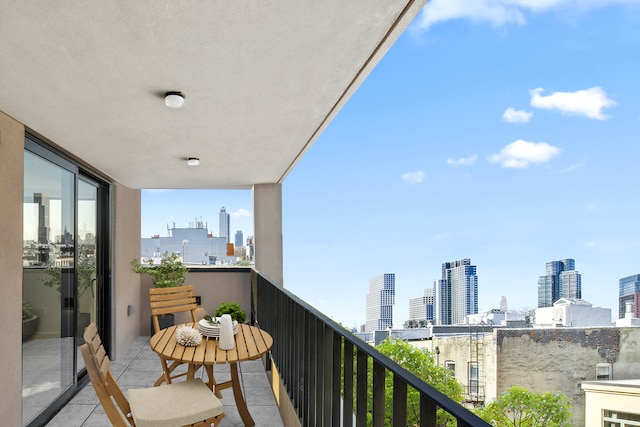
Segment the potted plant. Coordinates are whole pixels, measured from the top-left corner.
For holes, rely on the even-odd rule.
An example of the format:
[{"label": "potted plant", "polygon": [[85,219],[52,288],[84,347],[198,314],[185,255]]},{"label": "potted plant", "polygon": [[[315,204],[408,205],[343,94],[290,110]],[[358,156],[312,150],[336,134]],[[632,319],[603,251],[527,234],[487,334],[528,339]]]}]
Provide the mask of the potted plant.
[{"label": "potted plant", "polygon": [[[170,254],[165,251],[159,263],[157,265],[153,259],[149,259],[142,263],[138,259],[131,260],[132,269],[135,273],[142,274],[147,274],[151,277],[154,287],[159,288],[176,287],[184,285],[186,275],[189,270],[183,263],[179,255],[175,253]],[[161,328],[166,328],[174,325],[174,318],[173,314],[166,314],[157,317]],[[153,335],[155,331],[151,321],[150,334]]]},{"label": "potted plant", "polygon": [[32,306],[27,302],[23,300],[22,305],[22,341],[24,341],[31,337],[35,331],[37,327],[39,319],[34,310]]},{"label": "potted plant", "polygon": [[216,310],[214,316],[205,315],[203,319],[210,324],[204,328],[200,328],[201,333],[207,336],[219,337],[221,324],[221,317],[225,314],[229,314],[232,320],[233,331],[234,335],[237,331],[237,327],[239,323],[244,323],[246,319],[246,315],[238,303],[232,302],[228,303],[223,301]]},{"label": "potted plant", "polygon": [[151,276],[154,286],[159,288],[180,286],[184,284],[186,275],[189,270],[183,263],[178,254],[174,253],[170,255],[166,251],[162,256],[160,263],[156,264],[153,259],[149,259],[143,263],[136,259],[131,261],[132,269],[135,273],[142,274],[147,274]]},{"label": "potted plant", "polygon": [[241,308],[239,304],[235,302],[222,302],[216,310],[215,315],[216,317],[220,317],[224,314],[230,314],[231,318],[239,323],[244,323],[246,320],[246,314]]}]

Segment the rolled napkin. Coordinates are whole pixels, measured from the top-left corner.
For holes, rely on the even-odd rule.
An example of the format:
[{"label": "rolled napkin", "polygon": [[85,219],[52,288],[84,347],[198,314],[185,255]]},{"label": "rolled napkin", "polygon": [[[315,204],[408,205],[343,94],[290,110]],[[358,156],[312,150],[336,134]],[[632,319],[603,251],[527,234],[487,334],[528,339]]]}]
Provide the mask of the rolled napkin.
[{"label": "rolled napkin", "polygon": [[223,350],[230,350],[234,348],[235,343],[233,330],[232,317],[228,314],[222,314],[220,322],[220,331],[218,347]]}]

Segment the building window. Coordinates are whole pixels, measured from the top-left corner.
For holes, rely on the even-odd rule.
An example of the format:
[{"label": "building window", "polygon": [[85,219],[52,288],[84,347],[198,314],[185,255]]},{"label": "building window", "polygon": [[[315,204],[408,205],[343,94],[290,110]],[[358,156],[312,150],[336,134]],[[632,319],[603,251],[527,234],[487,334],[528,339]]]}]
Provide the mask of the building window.
[{"label": "building window", "polygon": [[479,393],[479,366],[478,362],[469,362],[468,367],[468,373],[469,379],[468,384],[469,390],[469,394],[478,395]]},{"label": "building window", "polygon": [[612,372],[612,365],[609,363],[597,363],[596,366],[596,380],[609,380],[613,379]]},{"label": "building window", "polygon": [[444,366],[451,371],[452,376],[455,378],[455,362],[449,360],[444,362]]},{"label": "building window", "polygon": [[603,423],[604,427],[631,427],[640,426],[640,414],[634,414],[630,413],[620,412],[609,410],[603,410]]}]

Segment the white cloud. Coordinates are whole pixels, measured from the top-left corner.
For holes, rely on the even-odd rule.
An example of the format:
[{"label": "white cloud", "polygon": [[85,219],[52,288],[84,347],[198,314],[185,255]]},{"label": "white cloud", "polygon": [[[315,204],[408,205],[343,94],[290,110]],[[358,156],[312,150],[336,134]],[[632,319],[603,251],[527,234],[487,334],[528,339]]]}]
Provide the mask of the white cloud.
[{"label": "white cloud", "polygon": [[562,170],[561,173],[566,173],[571,172],[577,169],[579,169],[586,166],[584,162],[578,162],[580,163],[573,164]]},{"label": "white cloud", "polygon": [[234,212],[230,213],[230,217],[236,219],[243,217],[251,217],[252,215],[252,213],[242,208]]},{"label": "white cloud", "polygon": [[526,17],[527,13],[543,12],[563,8],[567,10],[572,10],[578,13],[586,10],[599,8],[617,4],[637,5],[637,0],[429,0],[423,9],[417,21],[418,28],[426,30],[436,23],[456,19],[466,19],[476,22],[489,23],[496,27],[500,27],[510,24],[522,25],[526,23]]},{"label": "white cloud", "polygon": [[537,88],[530,91],[531,97],[531,105],[536,108],[545,109],[555,109],[568,114],[585,116],[592,119],[603,120],[609,117],[602,113],[602,109],[608,107],[616,105],[616,102],[608,98],[604,90],[599,87],[595,87],[587,89],[570,92],[554,92],[550,95],[545,96],[541,94],[544,90],[543,88]]},{"label": "white cloud", "polygon": [[547,162],[552,158],[560,153],[560,149],[543,142],[538,143],[521,140],[517,140],[501,149],[499,153],[488,157],[489,162],[494,163],[499,163],[502,167],[509,168],[526,168],[533,163],[543,163]]},{"label": "white cloud", "polygon": [[461,158],[456,160],[457,159],[453,159],[449,158],[447,161],[448,166],[449,165],[456,166],[466,166],[473,165],[477,159],[477,154],[476,156],[475,154],[470,156]]},{"label": "white cloud", "polygon": [[503,119],[508,122],[513,123],[526,123],[530,121],[533,114],[533,112],[529,112],[522,110],[516,110],[510,107],[504,111],[503,115]]},{"label": "white cloud", "polygon": [[426,175],[423,171],[416,171],[414,172],[409,172],[405,173],[401,176],[402,180],[409,184],[413,185],[417,184],[422,183]]}]

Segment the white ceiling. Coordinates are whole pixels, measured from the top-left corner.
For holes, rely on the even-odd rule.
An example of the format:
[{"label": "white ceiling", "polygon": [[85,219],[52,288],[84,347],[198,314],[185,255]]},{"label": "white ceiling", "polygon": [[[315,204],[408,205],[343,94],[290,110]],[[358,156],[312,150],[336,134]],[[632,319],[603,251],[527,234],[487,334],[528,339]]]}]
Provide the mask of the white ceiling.
[{"label": "white ceiling", "polygon": [[[221,0],[175,1],[144,0],[95,2],[82,0],[58,1],[7,1],[0,3],[0,110],[110,177],[132,188],[249,188],[255,183],[280,183],[423,6],[425,0],[355,0],[225,1]],[[163,96],[166,91],[182,91],[186,96],[186,107],[173,111],[164,105]],[[202,165],[194,167],[187,166],[186,157],[199,157]]]}]

